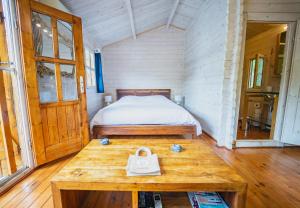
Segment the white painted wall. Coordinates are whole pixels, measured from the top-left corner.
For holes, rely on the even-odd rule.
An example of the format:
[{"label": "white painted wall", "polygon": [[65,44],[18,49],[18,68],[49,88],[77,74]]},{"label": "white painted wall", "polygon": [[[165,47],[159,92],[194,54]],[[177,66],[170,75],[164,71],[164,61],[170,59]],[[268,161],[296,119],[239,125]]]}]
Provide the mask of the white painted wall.
[{"label": "white painted wall", "polygon": [[137,40],[129,39],[107,46],[102,49],[103,65],[105,92],[114,95],[117,88],[126,89],[151,89],[164,88],[171,89],[173,95],[182,93],[184,47],[184,31],[172,27],[168,30],[164,26],[138,35]]},{"label": "white painted wall", "polygon": [[186,98],[186,106],[200,121],[205,131],[215,138],[220,146],[232,147],[232,138],[227,135],[232,135],[231,128],[234,125],[232,111],[232,106],[235,100],[233,92],[234,84],[236,77],[233,70],[239,62],[235,55],[240,51],[236,44],[241,44],[239,37],[241,33],[239,29],[241,19],[243,0],[216,0],[212,1],[203,1],[198,12],[198,16],[188,29],[186,33],[185,44],[185,63],[184,94]]},{"label": "white painted wall", "polygon": [[96,113],[97,113],[100,108],[104,106],[103,93],[97,93],[95,87],[91,87],[86,89],[87,103],[87,108],[89,116],[89,120],[91,120]]},{"label": "white painted wall", "polygon": [[224,75],[224,62],[226,30],[227,2],[223,0],[216,0],[212,1],[204,1],[200,8],[196,19],[186,31],[185,44],[185,58],[184,63],[185,69],[185,73],[183,86],[185,99],[185,107],[199,119],[204,130],[212,136],[217,139],[220,137],[222,95],[222,91]]},{"label": "white painted wall", "polygon": [[239,88],[239,83],[236,81],[240,79],[239,75],[240,71],[238,70],[242,62],[240,58],[244,51],[242,46],[243,44],[244,30],[243,26],[244,22],[244,0],[227,0],[228,5],[227,8],[227,14],[226,47],[225,53],[224,72],[224,76],[222,92],[222,107],[221,111],[222,115],[221,119],[220,136],[218,139],[218,145],[222,146],[226,146],[228,148],[232,148],[233,142],[236,137],[237,116],[236,111],[239,107],[239,104],[235,101],[239,100],[239,96],[240,90],[236,90]]}]

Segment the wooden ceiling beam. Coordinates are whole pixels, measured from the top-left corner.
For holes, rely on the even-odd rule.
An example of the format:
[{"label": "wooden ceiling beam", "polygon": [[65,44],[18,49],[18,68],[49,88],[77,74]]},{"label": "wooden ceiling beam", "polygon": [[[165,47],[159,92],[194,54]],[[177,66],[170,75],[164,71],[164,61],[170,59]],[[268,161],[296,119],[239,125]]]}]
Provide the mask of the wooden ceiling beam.
[{"label": "wooden ceiling beam", "polygon": [[180,0],[176,0],[173,7],[167,23],[167,28],[169,28],[172,22],[174,17],[179,4]]},{"label": "wooden ceiling beam", "polygon": [[130,22],[132,33],[134,39],[136,39],[136,31],[134,23],[134,19],[132,7],[131,0],[125,0],[126,6],[128,11]]}]

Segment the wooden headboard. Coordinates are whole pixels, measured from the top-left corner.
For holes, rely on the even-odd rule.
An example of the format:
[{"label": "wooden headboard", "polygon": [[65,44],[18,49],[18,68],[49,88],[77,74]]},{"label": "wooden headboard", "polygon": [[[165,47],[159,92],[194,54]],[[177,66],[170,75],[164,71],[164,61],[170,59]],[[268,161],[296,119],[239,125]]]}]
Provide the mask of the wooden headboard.
[{"label": "wooden headboard", "polygon": [[116,90],[117,94],[117,100],[125,96],[131,95],[136,96],[142,96],[157,95],[161,95],[167,97],[169,100],[171,97],[171,90],[169,89],[118,89]]}]

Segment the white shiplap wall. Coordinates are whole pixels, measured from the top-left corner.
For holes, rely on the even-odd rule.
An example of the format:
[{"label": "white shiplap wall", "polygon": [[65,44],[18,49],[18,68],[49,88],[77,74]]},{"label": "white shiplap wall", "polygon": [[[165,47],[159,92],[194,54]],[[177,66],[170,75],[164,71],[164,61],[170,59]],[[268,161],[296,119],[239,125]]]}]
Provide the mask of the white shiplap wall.
[{"label": "white shiplap wall", "polygon": [[236,110],[239,106],[236,101],[239,100],[238,94],[239,96],[240,90],[236,90],[238,89],[239,69],[241,62],[240,58],[243,51],[241,46],[243,45],[243,38],[244,30],[243,26],[245,18],[244,17],[244,0],[228,0],[227,11],[227,23],[226,40],[224,70],[224,76],[222,92],[222,103],[220,132],[220,136],[218,139],[218,145],[225,146],[232,149],[233,141],[236,137],[236,127],[237,123],[236,116]]},{"label": "white shiplap wall", "polygon": [[97,93],[95,87],[91,87],[86,89],[87,103],[87,108],[89,116],[89,120],[91,120],[93,116],[97,113],[100,108],[104,106],[103,95],[102,93]]},{"label": "white shiplap wall", "polygon": [[185,103],[187,108],[199,119],[204,130],[217,139],[220,137],[221,116],[222,96],[222,92],[224,76],[225,45],[226,33],[227,1],[221,0],[215,0],[213,1],[205,1],[202,3],[195,21],[191,25],[186,31],[185,46],[185,68],[184,87]]},{"label": "white shiplap wall", "polygon": [[115,96],[115,90],[119,88],[124,89],[139,89],[164,88],[171,89],[173,94],[177,93],[182,94],[184,46],[184,31],[171,27],[170,29],[166,29],[166,27],[161,27],[139,35],[136,40],[129,39],[107,46],[102,49],[103,67],[105,93],[109,93]]}]

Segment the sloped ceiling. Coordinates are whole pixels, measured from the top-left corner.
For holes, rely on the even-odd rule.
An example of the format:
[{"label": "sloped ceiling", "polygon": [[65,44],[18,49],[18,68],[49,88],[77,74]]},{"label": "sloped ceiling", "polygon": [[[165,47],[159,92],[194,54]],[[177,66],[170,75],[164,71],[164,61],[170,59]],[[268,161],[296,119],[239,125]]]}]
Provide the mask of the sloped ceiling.
[{"label": "sloped ceiling", "polygon": [[247,23],[246,40],[250,39],[262,33],[275,28],[278,27],[282,27],[283,24],[279,24],[263,23]]},{"label": "sloped ceiling", "polygon": [[[92,38],[97,47],[102,47],[127,38],[132,37],[132,33],[128,9],[124,0],[61,0],[64,5],[71,10],[73,14],[82,18],[84,32],[86,33],[88,37]],[[136,32],[136,35],[163,25],[166,25],[170,16],[176,0],[131,0],[131,3],[133,15],[133,20]],[[204,0],[179,0],[179,3],[172,21],[171,25],[185,30],[193,20],[201,3]]]}]

